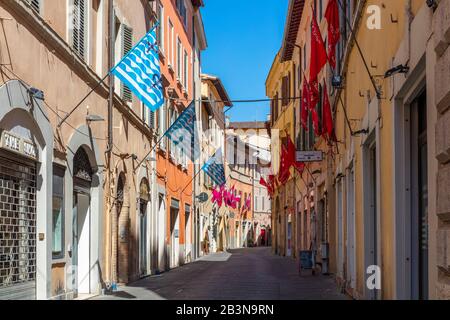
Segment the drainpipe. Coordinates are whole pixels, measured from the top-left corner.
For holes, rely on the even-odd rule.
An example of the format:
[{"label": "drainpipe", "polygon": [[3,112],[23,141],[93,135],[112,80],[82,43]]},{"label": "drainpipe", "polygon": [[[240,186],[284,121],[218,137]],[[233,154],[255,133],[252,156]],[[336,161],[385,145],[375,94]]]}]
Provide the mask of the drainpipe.
[{"label": "drainpipe", "polygon": [[[114,75],[109,75],[109,88],[108,111],[108,144],[106,152],[108,161],[108,195],[109,193],[108,204],[110,212],[110,218],[111,246],[111,261],[110,268],[111,282],[116,285],[117,282],[117,244],[118,238],[117,231],[117,209],[114,200],[112,203],[112,195],[114,188],[112,172],[111,173],[112,165],[113,132],[113,109],[114,87]],[[108,13],[109,19],[108,38],[109,54],[108,65],[109,71],[113,68],[115,52],[114,47],[115,24],[114,1],[110,0],[108,2]]]}]

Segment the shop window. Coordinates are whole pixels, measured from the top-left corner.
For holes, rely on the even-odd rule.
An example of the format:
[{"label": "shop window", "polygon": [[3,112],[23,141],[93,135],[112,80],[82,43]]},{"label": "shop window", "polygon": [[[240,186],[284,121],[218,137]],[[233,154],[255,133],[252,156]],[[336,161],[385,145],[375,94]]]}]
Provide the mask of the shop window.
[{"label": "shop window", "polygon": [[64,225],[65,221],[64,216],[64,168],[58,166],[54,166],[53,172],[53,182],[52,213],[52,253],[53,259],[59,259],[64,258]]}]

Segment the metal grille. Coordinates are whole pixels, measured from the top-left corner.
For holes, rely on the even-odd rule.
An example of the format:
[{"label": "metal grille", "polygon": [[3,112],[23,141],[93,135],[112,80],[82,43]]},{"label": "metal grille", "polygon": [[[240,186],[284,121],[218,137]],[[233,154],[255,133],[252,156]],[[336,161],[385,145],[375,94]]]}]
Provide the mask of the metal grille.
[{"label": "metal grille", "polygon": [[[36,169],[35,165],[27,165],[19,163],[0,157],[0,299],[5,298],[11,298],[12,293],[18,299],[21,295],[29,297],[34,294],[35,290],[36,268]],[[26,292],[22,290],[14,290],[27,287]]]}]

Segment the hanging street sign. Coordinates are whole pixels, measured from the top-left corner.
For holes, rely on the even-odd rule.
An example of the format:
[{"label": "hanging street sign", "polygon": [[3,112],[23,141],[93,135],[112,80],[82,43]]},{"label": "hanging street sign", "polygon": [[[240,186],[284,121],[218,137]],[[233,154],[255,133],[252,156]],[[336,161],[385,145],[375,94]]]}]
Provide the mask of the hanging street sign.
[{"label": "hanging street sign", "polygon": [[204,192],[202,193],[201,194],[197,196],[197,200],[198,199],[200,203],[204,203],[208,201],[209,197],[207,193]]},{"label": "hanging street sign", "polygon": [[321,151],[297,151],[296,154],[296,161],[299,162],[319,162],[323,161],[323,152]]}]

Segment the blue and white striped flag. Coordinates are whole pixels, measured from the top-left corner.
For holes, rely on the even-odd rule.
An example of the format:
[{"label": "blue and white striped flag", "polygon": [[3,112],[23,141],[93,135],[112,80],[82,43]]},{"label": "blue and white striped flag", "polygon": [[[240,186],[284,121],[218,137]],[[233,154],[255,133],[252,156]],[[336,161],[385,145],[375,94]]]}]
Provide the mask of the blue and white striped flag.
[{"label": "blue and white striped flag", "polygon": [[164,135],[168,137],[176,146],[183,150],[190,158],[193,163],[198,158],[200,153],[197,133],[196,122],[195,103],[191,101],[191,103],[182,113],[169,128]]},{"label": "blue and white striped flag", "polygon": [[143,37],[110,72],[118,77],[144,104],[154,112],[162,106],[164,102],[163,90],[161,77],[161,73],[159,61],[159,52],[156,34],[156,27],[155,27]]},{"label": "blue and white striped flag", "polygon": [[222,186],[226,184],[226,179],[225,174],[222,154],[222,150],[220,149],[219,149],[210,160],[208,160],[202,168],[202,169],[218,186]]}]

